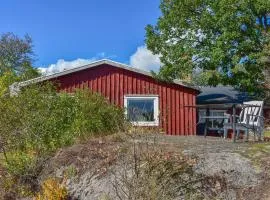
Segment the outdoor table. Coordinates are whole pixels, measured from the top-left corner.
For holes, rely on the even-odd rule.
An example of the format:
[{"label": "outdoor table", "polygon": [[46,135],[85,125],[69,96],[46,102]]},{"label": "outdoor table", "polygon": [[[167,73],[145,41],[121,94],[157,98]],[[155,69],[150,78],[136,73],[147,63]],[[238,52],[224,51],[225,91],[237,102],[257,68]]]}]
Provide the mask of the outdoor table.
[{"label": "outdoor table", "polygon": [[227,116],[208,116],[210,115],[206,116],[200,117],[200,119],[205,119],[206,120],[205,123],[204,133],[204,137],[206,137],[207,133],[208,126],[207,123],[208,125],[208,120],[211,119],[228,119],[231,117]]},{"label": "outdoor table", "polygon": [[222,107],[225,108],[232,108],[233,113],[232,114],[232,120],[233,138],[233,142],[236,142],[236,109],[237,105],[240,105],[237,103],[225,103],[227,104],[223,104],[205,105],[198,105],[194,106],[194,105],[189,106],[189,105],[184,107],[188,107],[193,108],[199,109],[197,108],[202,108],[206,109],[206,114],[205,118],[206,120],[204,132],[204,137],[206,137],[207,133],[207,128],[208,130],[207,123],[210,118],[211,119],[216,118],[214,119],[220,118],[218,119],[223,119],[227,116],[209,116],[210,114],[210,108],[219,109]]}]

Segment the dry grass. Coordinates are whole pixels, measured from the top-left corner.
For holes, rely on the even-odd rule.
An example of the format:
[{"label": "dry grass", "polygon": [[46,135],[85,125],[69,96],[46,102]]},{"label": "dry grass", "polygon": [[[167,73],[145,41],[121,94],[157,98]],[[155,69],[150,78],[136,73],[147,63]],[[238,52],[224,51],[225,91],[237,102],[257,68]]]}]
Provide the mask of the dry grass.
[{"label": "dry grass", "polygon": [[[62,176],[66,178],[65,174],[72,174],[76,176],[76,180],[80,182],[80,177],[87,173],[91,172],[92,178],[97,178],[101,180],[108,179],[112,175],[114,180],[110,183],[114,188],[112,192],[116,195],[110,199],[128,199],[132,200],[143,199],[168,199],[181,198],[196,199],[213,198],[225,188],[226,184],[222,178],[217,176],[209,177],[194,173],[193,167],[196,163],[196,157],[186,156],[182,153],[182,149],[170,141],[160,141],[161,138],[166,138],[166,136],[160,135],[158,131],[154,134],[145,133],[145,129],[133,129],[127,134],[117,134],[105,137],[93,139],[82,144],[78,144],[68,148],[63,149],[57,153],[55,157],[51,159],[47,167],[43,172],[43,181],[46,177],[54,175],[57,170],[63,168]],[[72,171],[76,170],[76,174],[68,173],[71,165]],[[98,186],[108,188],[109,185]]]},{"label": "dry grass", "polygon": [[226,188],[226,184],[223,178],[218,176],[208,177],[194,172],[194,165],[196,165],[197,161],[196,157],[186,156],[180,151],[173,150],[171,146],[165,143],[158,143],[156,139],[157,135],[137,135],[131,136],[130,147],[124,154],[119,153],[118,162],[118,167],[113,171],[114,177],[113,185],[116,196],[116,199],[123,200],[129,199],[130,200],[142,200],[147,199],[151,200],[176,199],[212,199],[216,197],[218,193]]},{"label": "dry grass", "polygon": [[[218,198],[220,193],[226,194],[227,184],[222,175],[206,176],[194,173],[193,167],[197,164],[198,157],[211,154],[222,154],[243,153],[247,157],[251,159],[256,158],[259,166],[262,158],[269,158],[270,143],[247,143],[241,142],[234,144],[232,141],[209,137],[205,138],[196,136],[187,137],[165,136],[159,133],[158,129],[149,130],[132,128],[128,133],[120,133],[108,136],[93,139],[62,149],[52,158],[47,162],[40,178],[41,181],[54,176],[62,169],[61,175],[63,179],[71,179],[75,177],[76,181],[80,181],[80,177],[86,173],[91,172],[94,178],[103,180],[113,176],[113,181],[110,183],[115,194],[111,199],[172,199],[176,198],[197,199],[213,199]],[[105,194],[100,194],[104,196],[109,199],[109,195]],[[108,185],[99,185],[107,189]],[[256,197],[262,194],[260,192]]]}]

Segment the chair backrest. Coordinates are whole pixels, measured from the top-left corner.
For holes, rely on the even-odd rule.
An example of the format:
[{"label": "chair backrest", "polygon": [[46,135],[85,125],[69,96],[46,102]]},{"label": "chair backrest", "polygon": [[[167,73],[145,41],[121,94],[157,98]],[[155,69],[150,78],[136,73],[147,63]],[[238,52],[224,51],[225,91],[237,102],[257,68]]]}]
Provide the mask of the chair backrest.
[{"label": "chair backrest", "polygon": [[[261,116],[263,115],[263,106],[264,102],[262,101],[248,101],[250,102],[245,102],[243,103],[243,107],[240,114],[240,122],[243,123],[256,126],[261,126],[260,121],[261,123],[261,118],[256,116]],[[255,116],[253,115],[257,115]]]}]

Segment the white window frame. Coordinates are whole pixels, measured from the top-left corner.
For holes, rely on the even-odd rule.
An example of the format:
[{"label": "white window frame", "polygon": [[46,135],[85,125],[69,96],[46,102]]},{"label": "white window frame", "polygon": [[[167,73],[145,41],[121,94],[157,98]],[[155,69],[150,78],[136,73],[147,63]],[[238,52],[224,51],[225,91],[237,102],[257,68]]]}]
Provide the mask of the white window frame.
[{"label": "white window frame", "polygon": [[132,122],[131,120],[131,123],[135,126],[159,126],[159,96],[157,95],[139,95],[135,94],[137,95],[126,95],[124,96],[124,100],[125,114],[127,118],[127,110],[128,100],[132,99],[137,100],[153,100],[154,102],[154,121],[148,122],[149,121],[144,121]]},{"label": "white window frame", "polygon": [[[219,112],[225,113],[224,114],[224,116],[227,112],[227,110],[223,110],[219,109],[220,110],[213,109],[209,109],[209,113],[210,115],[208,116],[214,116],[210,114],[212,113]],[[207,127],[211,130],[219,130],[219,128],[213,127],[213,119],[209,119],[210,122],[211,120],[211,125],[212,123],[211,127]],[[200,117],[201,118],[200,112],[205,112],[205,115],[207,110],[205,109],[199,109],[199,114],[198,112],[199,116],[199,121],[201,121]],[[206,121],[202,122],[202,123],[206,123],[204,122]],[[204,114],[203,116],[205,116]]]}]

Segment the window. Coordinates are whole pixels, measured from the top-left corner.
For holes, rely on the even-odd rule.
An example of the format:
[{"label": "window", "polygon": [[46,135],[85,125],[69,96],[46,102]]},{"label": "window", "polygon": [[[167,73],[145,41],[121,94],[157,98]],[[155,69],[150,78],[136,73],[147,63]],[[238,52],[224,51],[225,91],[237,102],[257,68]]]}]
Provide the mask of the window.
[{"label": "window", "polygon": [[[208,122],[208,128],[211,129],[216,130],[221,128],[222,126],[222,124],[224,119],[209,119]],[[224,116],[226,112],[225,110],[209,110],[209,116]],[[206,110],[199,110],[199,118],[203,117],[201,116],[206,116]],[[200,121],[201,123],[205,123],[206,121],[205,119],[201,119]]]},{"label": "window", "polygon": [[158,96],[154,95],[144,95],[146,96],[140,95],[129,95],[124,97],[124,105],[126,109],[126,115],[128,120],[131,121],[134,125],[145,126],[158,126],[159,124],[158,114],[159,112],[158,100]]}]

